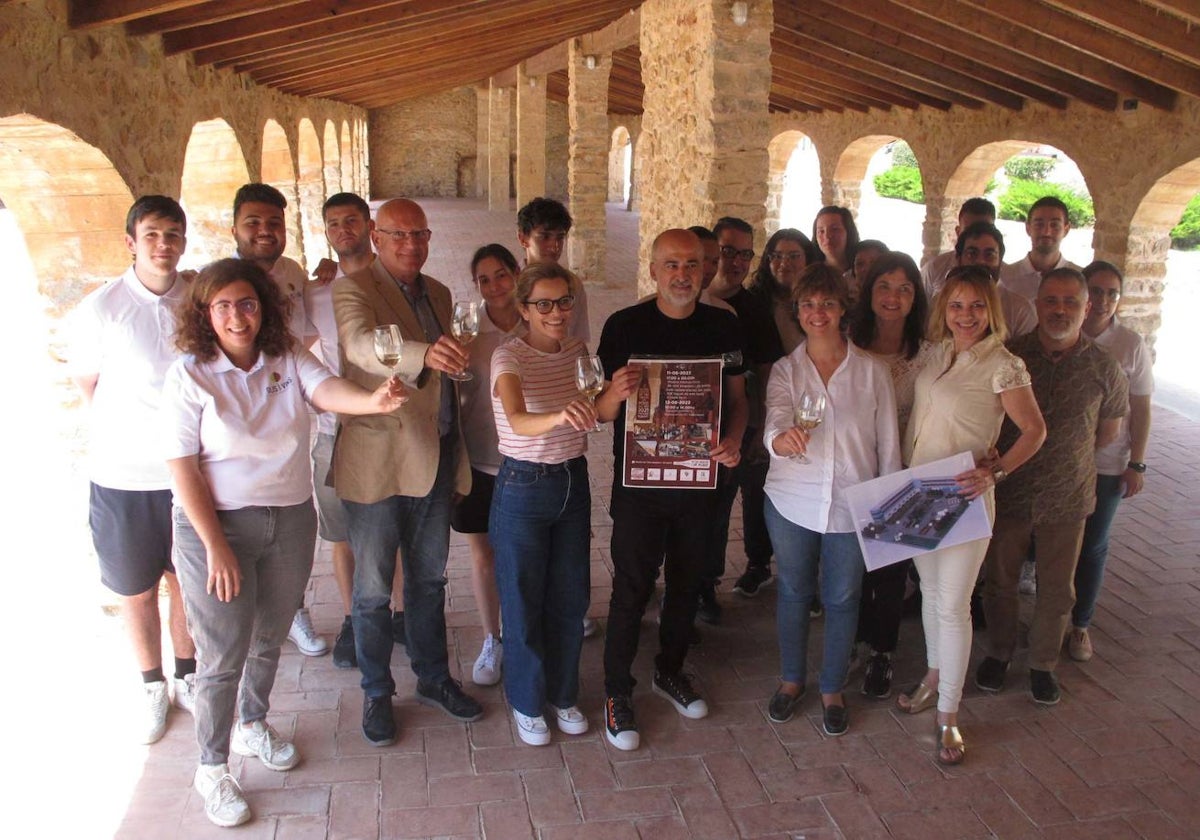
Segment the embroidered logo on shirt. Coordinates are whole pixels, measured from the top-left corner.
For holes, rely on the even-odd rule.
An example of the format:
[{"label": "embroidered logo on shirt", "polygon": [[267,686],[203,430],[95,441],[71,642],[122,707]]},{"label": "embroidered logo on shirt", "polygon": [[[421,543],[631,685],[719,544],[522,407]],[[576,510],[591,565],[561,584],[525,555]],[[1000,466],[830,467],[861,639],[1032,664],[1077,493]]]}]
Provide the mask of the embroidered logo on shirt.
[{"label": "embroidered logo on shirt", "polygon": [[276,394],[284,391],[290,387],[293,381],[291,378],[284,380],[279,372],[273,372],[270,377],[273,384],[268,385],[264,392],[269,395]]}]

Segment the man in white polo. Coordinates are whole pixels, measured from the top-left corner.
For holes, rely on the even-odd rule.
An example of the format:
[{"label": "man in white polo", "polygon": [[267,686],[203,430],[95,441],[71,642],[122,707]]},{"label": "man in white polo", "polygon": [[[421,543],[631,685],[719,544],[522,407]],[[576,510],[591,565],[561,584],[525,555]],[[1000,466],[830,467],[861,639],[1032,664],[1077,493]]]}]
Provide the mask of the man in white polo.
[{"label": "man in white polo", "polygon": [[1054,196],[1043,196],[1031,205],[1026,222],[1026,231],[1031,241],[1031,249],[1024,259],[1012,264],[1006,264],[1001,268],[1000,277],[1001,285],[1031,301],[1036,299],[1041,281],[1050,271],[1062,268],[1071,268],[1077,271],[1081,268],[1064,258],[1060,249],[1061,243],[1070,230],[1069,213],[1066,203]]}]

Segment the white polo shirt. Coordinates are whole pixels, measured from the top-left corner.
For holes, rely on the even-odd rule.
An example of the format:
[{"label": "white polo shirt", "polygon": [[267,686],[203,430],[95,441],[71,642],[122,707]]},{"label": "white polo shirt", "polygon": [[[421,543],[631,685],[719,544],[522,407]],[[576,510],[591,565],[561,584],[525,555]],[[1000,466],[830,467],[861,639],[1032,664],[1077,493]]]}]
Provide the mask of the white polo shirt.
[{"label": "white polo shirt", "polygon": [[276,284],[285,300],[291,303],[291,312],[288,324],[289,330],[298,342],[305,346],[317,335],[317,330],[307,314],[305,302],[305,290],[309,282],[308,274],[300,264],[290,258],[281,256],[268,274]]},{"label": "white polo shirt", "polygon": [[98,376],[89,418],[88,474],[91,481],[106,488],[134,491],[164,490],[170,486],[169,472],[156,449],[145,444],[159,420],[158,415],[165,372],[179,356],[174,347],[175,309],[186,293],[186,284],[177,279],[169,291],[160,297],[142,285],[131,266],[121,277],[91,292],[70,315],[68,356],[70,376],[84,378]]},{"label": "white polo shirt", "polygon": [[302,349],[277,357],[261,354],[250,372],[239,369],[221,352],[212,362],[201,362],[189,355],[178,359],[168,370],[163,389],[161,418],[166,449],[159,456],[168,460],[199,454],[200,468],[219,511],[255,506],[288,506],[302,503],[312,495],[311,465],[308,452],[309,420],[307,407],[316,388],[333,374],[308,351]]},{"label": "white polo shirt", "polygon": [[[312,282],[305,285],[303,292],[306,314],[318,336],[319,359],[336,375],[341,375],[337,326],[332,303],[332,284],[318,283]],[[319,434],[335,435],[337,425],[337,416],[335,412],[318,412],[317,427]],[[346,276],[339,266],[335,279]]]},{"label": "white polo shirt", "polygon": [[[1011,291],[1024,297],[1031,301],[1035,299],[1043,276],[1032,264],[1027,254],[1025,258],[1015,263],[1002,265],[1000,273],[1000,283]],[[1050,269],[1069,268],[1077,270],[1081,268],[1060,255],[1060,260]]]},{"label": "white polo shirt", "polygon": [[[1153,362],[1149,351],[1140,335],[1121,325],[1115,316],[1107,329],[1092,340],[1109,352],[1122,368],[1128,379],[1130,396],[1150,396],[1153,392],[1154,384],[1152,368]],[[1117,437],[1105,447],[1096,451],[1097,473],[1104,475],[1121,475],[1126,468],[1131,453],[1130,416],[1128,412],[1121,418],[1121,424]]]}]

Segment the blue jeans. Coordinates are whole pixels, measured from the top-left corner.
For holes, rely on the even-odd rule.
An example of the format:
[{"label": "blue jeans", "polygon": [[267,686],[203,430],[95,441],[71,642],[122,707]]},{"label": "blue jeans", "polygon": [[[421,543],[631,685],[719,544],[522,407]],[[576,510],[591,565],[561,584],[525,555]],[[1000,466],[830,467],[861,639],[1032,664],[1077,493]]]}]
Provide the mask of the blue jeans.
[{"label": "blue jeans", "polygon": [[1097,475],[1095,510],[1087,519],[1074,580],[1076,599],[1072,612],[1072,623],[1074,627],[1087,628],[1090,624],[1102,586],[1108,553],[1111,526],[1122,498],[1123,489],[1120,475]]},{"label": "blue jeans", "polygon": [[562,464],[538,464],[505,457],[497,475],[490,512],[489,533],[495,556],[495,570],[500,598],[504,652],[504,687],[510,706],[525,715],[539,716],[547,702],[564,709],[577,703],[579,665],[583,636],[582,623],[590,601],[590,493],[586,458],[579,457]]},{"label": "blue jeans", "polygon": [[403,594],[407,648],[412,668],[420,682],[439,684],[449,677],[444,609],[451,506],[456,467],[456,433],[442,436],[437,475],[429,494],[423,497],[392,496],[370,504],[345,501],[349,539],[356,560],[353,584],[352,617],[362,689],[368,697],[390,696],[396,692],[390,668],[393,639],[389,606],[397,553],[401,556],[404,572]]},{"label": "blue jeans", "polygon": [[818,533],[791,522],[780,515],[768,496],[765,507],[765,517],[776,559],[778,584],[777,627],[782,681],[805,685],[810,604],[818,586],[825,613],[824,647],[819,681],[821,694],[834,694],[842,691],[847,677],[849,658],[855,635],[865,562],[854,533]]}]

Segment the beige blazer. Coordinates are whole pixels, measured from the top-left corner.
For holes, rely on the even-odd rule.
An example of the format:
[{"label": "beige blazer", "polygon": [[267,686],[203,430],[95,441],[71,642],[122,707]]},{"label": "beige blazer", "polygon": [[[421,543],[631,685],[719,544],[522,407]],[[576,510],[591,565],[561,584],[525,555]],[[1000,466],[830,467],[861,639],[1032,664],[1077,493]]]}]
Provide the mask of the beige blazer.
[{"label": "beige blazer", "polygon": [[[442,387],[453,387],[442,375],[424,367],[423,360],[429,346],[415,311],[377,258],[370,267],[335,280],[332,286],[333,307],[337,325],[343,376],[369,390],[377,388],[390,371],[376,359],[372,331],[377,324],[397,323],[406,342],[397,372],[413,394],[401,408],[389,414],[339,417],[340,426],[332,457],[332,480],[339,498],[368,505],[394,495],[420,497],[430,494],[436,477],[439,455],[438,417]],[[423,275],[433,311],[447,335],[452,304],[450,290],[435,280]],[[466,495],[470,487],[469,462],[459,427],[455,491]]]}]

